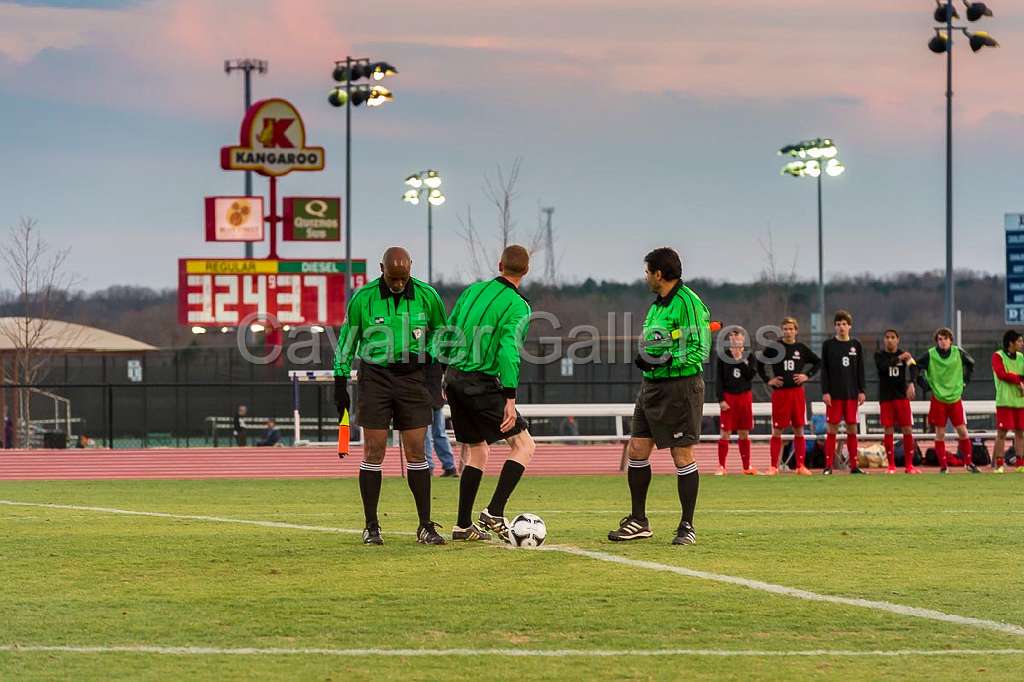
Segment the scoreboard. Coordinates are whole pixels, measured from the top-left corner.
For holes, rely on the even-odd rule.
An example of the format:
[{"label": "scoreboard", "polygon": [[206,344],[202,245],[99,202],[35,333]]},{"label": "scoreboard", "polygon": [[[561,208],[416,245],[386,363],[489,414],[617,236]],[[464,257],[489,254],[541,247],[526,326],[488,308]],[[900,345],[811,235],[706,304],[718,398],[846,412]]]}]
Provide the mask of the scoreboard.
[{"label": "scoreboard", "polygon": [[1006,325],[1018,325],[1024,321],[1024,214],[1008,214],[1004,215],[1006,267],[1006,275],[1005,279],[1006,287],[1004,320]]},{"label": "scoreboard", "polygon": [[[204,259],[179,259],[178,304],[178,322],[183,325],[216,327],[240,325],[249,315],[267,316],[282,324],[339,326],[344,320],[346,301],[346,261],[340,260]],[[357,289],[366,282],[366,260],[352,260],[354,285]]]}]

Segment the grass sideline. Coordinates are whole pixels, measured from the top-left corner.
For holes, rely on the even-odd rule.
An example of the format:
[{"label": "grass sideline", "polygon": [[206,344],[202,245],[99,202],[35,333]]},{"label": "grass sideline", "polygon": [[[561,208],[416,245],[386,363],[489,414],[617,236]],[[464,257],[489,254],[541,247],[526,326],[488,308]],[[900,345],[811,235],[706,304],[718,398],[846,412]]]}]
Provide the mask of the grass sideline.
[{"label": "grass sideline", "polygon": [[[408,534],[416,528],[411,498],[401,479],[386,479],[382,501],[385,547],[362,547],[357,535],[90,511],[0,505],[0,644],[295,649],[486,649],[603,651],[678,649],[770,652],[1024,649],[1024,637],[842,605],[811,602],[720,583],[565,554],[474,545],[418,546]],[[886,477],[851,478],[703,478],[697,517],[698,545],[687,549],[668,546],[678,517],[674,477],[655,476],[650,503],[654,539],[622,545],[605,540],[628,502],[625,481],[618,477],[525,478],[508,511],[538,512],[549,525],[550,542],[639,560],[752,579],[825,594],[866,598],[1024,626],[1024,527],[1019,510],[1024,476]],[[1024,655],[728,657],[699,655],[517,658],[487,655],[429,657],[307,654],[251,655],[0,651],[0,678],[265,679],[669,679],[691,674],[727,679],[841,678],[878,679],[1018,678]],[[0,482],[0,499],[359,529],[361,509],[355,480]],[[434,479],[435,518],[450,529],[458,481]],[[489,479],[479,497],[484,504],[495,481]]]}]

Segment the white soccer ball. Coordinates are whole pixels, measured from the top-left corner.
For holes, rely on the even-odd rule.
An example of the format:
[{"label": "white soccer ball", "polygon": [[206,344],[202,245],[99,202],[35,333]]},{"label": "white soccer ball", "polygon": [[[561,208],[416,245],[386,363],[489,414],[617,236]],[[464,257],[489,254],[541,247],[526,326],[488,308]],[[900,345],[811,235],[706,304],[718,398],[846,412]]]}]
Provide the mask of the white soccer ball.
[{"label": "white soccer ball", "polygon": [[544,521],[534,514],[524,513],[517,516],[511,521],[508,532],[508,540],[514,547],[535,548],[543,544],[546,537],[546,526]]}]

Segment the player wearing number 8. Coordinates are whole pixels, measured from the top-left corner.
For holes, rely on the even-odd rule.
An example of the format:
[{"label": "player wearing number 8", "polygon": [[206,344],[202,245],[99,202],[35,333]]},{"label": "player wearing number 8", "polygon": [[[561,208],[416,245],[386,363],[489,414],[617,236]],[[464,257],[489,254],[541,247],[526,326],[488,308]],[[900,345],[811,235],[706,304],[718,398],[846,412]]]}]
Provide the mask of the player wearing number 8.
[{"label": "player wearing number 8", "polygon": [[865,401],[865,371],[862,346],[858,340],[851,338],[852,316],[848,311],[840,310],[834,314],[835,337],[824,341],[822,348],[822,364],[821,387],[823,400],[827,410],[826,463],[823,474],[830,475],[833,467],[839,422],[845,424],[847,449],[851,474],[865,474],[858,466],[857,417],[858,407]]}]

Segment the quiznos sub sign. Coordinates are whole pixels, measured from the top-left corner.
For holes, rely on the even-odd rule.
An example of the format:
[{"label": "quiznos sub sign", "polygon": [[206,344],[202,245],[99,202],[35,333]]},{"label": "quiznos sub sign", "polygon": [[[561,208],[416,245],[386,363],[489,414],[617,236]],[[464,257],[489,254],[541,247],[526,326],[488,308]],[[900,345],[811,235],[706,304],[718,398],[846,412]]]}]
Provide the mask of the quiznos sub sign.
[{"label": "quiznos sub sign", "polygon": [[295,171],[321,171],[324,167],[324,149],[320,147],[307,147],[304,125],[301,116],[292,104],[280,98],[273,98],[254,103],[247,112],[240,129],[240,145],[221,148],[221,167],[225,170],[250,170],[265,176],[277,177]]}]

